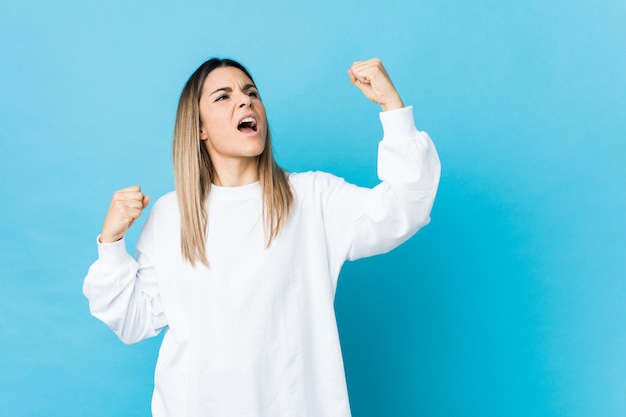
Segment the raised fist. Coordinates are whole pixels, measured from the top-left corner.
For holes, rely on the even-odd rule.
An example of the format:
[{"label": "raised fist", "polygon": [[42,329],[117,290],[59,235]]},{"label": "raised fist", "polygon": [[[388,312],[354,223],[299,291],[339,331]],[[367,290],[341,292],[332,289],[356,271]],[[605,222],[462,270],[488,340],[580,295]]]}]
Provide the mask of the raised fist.
[{"label": "raised fist", "polygon": [[100,243],[109,243],[117,241],[121,239],[147,206],[150,198],[142,193],[139,186],[133,186],[116,191],[114,194],[104,222],[100,238]]}]

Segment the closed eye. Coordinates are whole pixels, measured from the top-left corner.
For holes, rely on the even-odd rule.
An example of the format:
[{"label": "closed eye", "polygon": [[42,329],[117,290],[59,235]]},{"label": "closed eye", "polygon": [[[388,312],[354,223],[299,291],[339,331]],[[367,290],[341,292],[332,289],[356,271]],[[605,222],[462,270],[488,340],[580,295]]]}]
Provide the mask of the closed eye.
[{"label": "closed eye", "polygon": [[225,94],[218,96],[214,101],[214,102],[221,101],[222,101],[229,98],[229,96]]},{"label": "closed eye", "polygon": [[257,92],[253,91],[251,91],[247,93],[247,95],[254,98],[258,98],[259,97]]}]

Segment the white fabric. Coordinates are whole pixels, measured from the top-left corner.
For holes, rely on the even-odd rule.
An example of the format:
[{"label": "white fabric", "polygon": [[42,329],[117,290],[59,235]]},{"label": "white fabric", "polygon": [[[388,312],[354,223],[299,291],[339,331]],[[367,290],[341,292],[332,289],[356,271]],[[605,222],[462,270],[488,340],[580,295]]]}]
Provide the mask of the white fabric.
[{"label": "white fabric", "polygon": [[333,303],[340,268],[345,261],[387,252],[402,243],[428,222],[440,175],[440,163],[435,149],[428,135],[415,129],[411,107],[380,114],[385,136],[379,145],[378,173],[382,182],[372,189],[360,188],[330,174],[313,172],[289,175],[295,194],[295,204],[285,227],[269,248],[265,248],[261,210],[261,190],[258,183],[234,188],[212,187],[208,202],[208,267],[183,263],[180,251],[179,214],[175,192],[164,195],[153,207],[138,241],[136,260],[126,252],[124,241],[98,245],[99,258],[91,267],[84,283],[84,293],[89,300],[92,314],[106,323],[126,343],[133,343],[158,334],[162,328],[167,327],[157,361],[152,409],[154,417],[321,417],[349,417],[350,410]]}]

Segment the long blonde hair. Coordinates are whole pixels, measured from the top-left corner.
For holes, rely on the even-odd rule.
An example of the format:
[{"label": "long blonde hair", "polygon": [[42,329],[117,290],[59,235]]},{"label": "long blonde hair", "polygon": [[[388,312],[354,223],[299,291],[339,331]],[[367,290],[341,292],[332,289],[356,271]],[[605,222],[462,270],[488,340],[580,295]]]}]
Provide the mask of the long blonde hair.
[{"label": "long blonde hair", "polygon": [[[175,185],[181,217],[181,251],[183,258],[193,265],[198,261],[207,266],[206,241],[208,234],[208,217],[205,205],[210,191],[214,171],[208,151],[200,139],[200,117],[199,104],[204,83],[210,72],[219,67],[233,67],[240,70],[253,80],[248,71],[240,64],[234,60],[212,58],[204,63],[195,71],[187,82],[181,94],[178,106],[174,131],[173,148],[173,158]],[[278,166],[273,157],[269,127],[264,150],[258,158],[258,175],[263,197],[263,218],[267,247],[271,244],[285,224],[293,203],[293,195],[286,173]]]}]

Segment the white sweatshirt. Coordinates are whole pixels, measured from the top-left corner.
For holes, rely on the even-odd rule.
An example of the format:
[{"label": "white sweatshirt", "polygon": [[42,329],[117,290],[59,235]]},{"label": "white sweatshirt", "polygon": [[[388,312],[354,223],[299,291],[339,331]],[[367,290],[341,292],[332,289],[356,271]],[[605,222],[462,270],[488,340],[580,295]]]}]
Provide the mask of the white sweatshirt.
[{"label": "white sweatshirt", "polygon": [[264,245],[261,187],[258,183],[233,188],[212,186],[208,201],[208,267],[183,262],[180,247],[180,221],[176,194],[172,192],[159,199],[153,207],[138,241],[136,259],[126,252],[124,241],[98,245],[99,259],[91,266],[84,283],[84,293],[89,300],[91,313],[104,322],[127,344],[156,335],[167,326],[156,366],[152,408],[154,417],[350,417],[350,409],[333,303],[340,269],[345,261],[387,252],[402,243],[428,222],[440,177],[440,164],[435,148],[427,134],[416,130],[411,107],[380,113],[385,136],[379,145],[378,173],[382,182],[372,189],[357,187],[327,173],[313,172],[290,175],[295,204],[284,228],[268,249]]}]

